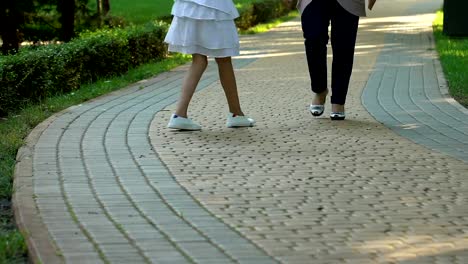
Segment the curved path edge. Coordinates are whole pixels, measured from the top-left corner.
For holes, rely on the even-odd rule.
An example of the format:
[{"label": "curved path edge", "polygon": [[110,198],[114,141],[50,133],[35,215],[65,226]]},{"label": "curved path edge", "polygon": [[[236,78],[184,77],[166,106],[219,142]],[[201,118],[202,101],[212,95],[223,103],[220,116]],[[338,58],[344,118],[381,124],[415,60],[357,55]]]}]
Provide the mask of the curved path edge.
[{"label": "curved path edge", "polygon": [[468,110],[451,97],[448,90],[448,86],[435,45],[432,27],[428,22],[433,20],[425,19],[426,23],[418,25],[409,31],[402,32],[400,28],[386,34],[386,45],[390,47],[382,50],[377,60],[374,70],[371,74],[362,94],[362,104],[374,118],[400,135],[428,148],[453,157],[468,163]]},{"label": "curved path edge", "polygon": [[[452,105],[467,115],[468,115],[468,109],[462,105],[450,95],[448,82],[445,76],[441,62],[438,53],[434,50],[436,58],[438,59],[435,59],[434,64],[435,67],[438,80],[440,91],[444,98],[446,102]],[[433,48],[435,49],[436,44],[433,40]]]},{"label": "curved path edge", "polygon": [[34,193],[33,174],[33,157],[34,147],[44,130],[60,116],[68,110],[67,109],[51,116],[34,128],[27,137],[24,144],[18,151],[16,159],[16,164],[14,174],[14,191],[12,199],[13,208],[15,221],[20,231],[23,235],[28,249],[28,258],[31,263],[63,263],[64,261],[60,255],[56,245],[49,235],[47,227],[44,223],[32,194]]},{"label": "curved path edge", "polygon": [[[89,185],[94,183],[100,188],[92,190],[94,198],[86,196],[87,191],[81,188],[83,181],[78,161],[74,155],[74,138],[81,136],[81,155],[93,150],[95,144],[100,145],[94,138],[99,136],[95,129],[106,131],[104,141],[117,140],[121,145],[119,135],[113,132],[128,129],[130,145],[136,143],[144,145],[145,138],[140,136],[147,134],[144,122],[150,122],[153,111],[168,104],[173,104],[179,89],[179,81],[183,74],[180,67],[170,72],[161,74],[154,78],[71,107],[53,115],[38,125],[29,135],[24,146],[18,152],[14,178],[15,190],[13,197],[14,212],[17,225],[26,238],[31,263],[59,263],[78,261],[81,254],[86,254],[80,261],[94,263],[91,256],[97,260],[106,262],[119,257],[119,244],[107,244],[106,240],[115,235],[101,229],[109,224],[101,221],[101,215],[107,217],[118,230],[125,226],[132,227],[129,222],[115,213],[131,216],[132,209],[115,207],[99,198],[108,195],[121,195],[119,191],[99,187],[99,182],[106,179],[98,175],[102,173],[89,156],[82,156],[85,170],[96,169],[96,171],[87,171]],[[156,204],[161,203],[176,213],[180,209],[187,211],[186,215],[175,216],[160,205],[149,206],[133,204],[147,223],[162,231],[163,236],[159,237],[159,231],[147,229],[121,230],[122,235],[131,243],[124,248],[134,248],[132,257],[123,257],[135,260],[138,253],[144,262],[152,262],[153,260],[168,261],[209,261],[220,254],[225,254],[223,261],[229,263],[236,259],[243,263],[274,263],[275,261],[247,240],[228,227],[219,219],[211,221],[202,211],[207,209],[185,208],[194,204],[194,200],[176,188],[170,174],[162,167],[153,172],[154,162],[159,165],[158,156],[150,158],[153,153],[145,152],[146,158],[142,161],[134,157],[135,164],[152,187],[154,193],[162,199],[150,199]],[[132,190],[134,184],[129,176],[138,176],[133,174],[123,177],[127,168],[118,164],[128,159],[105,151],[115,179],[122,184],[129,180],[130,189],[125,189],[127,198],[141,194],[146,195],[144,188]],[[185,256],[174,254],[169,250],[151,253],[146,242],[136,237],[144,237],[145,230],[156,236],[156,242],[160,241],[162,247],[175,246]],[[140,125],[126,128],[116,122],[129,108],[136,111],[129,114],[135,116],[130,120],[137,119]],[[95,107],[98,115],[105,114],[113,117],[110,125],[106,123],[107,117],[102,120],[86,121],[87,111]],[[214,67],[209,67],[206,79],[200,85],[199,89],[206,87],[217,80]],[[234,61],[235,67],[242,67],[249,64],[253,59]],[[183,223],[185,218],[192,218],[194,231],[189,230]],[[160,89],[169,91],[171,95],[167,97],[157,97]],[[106,102],[120,98],[121,103],[106,107]],[[101,205],[97,208],[89,207],[95,199]],[[88,126],[83,132],[77,120]],[[107,126],[113,126],[112,122],[119,125],[109,132]],[[127,96],[131,106],[123,104]],[[86,137],[87,132],[91,133],[93,137]],[[61,145],[67,146],[71,151],[64,149]],[[73,247],[78,247],[75,254]],[[201,236],[195,234],[202,231]],[[143,151],[137,147],[136,151]]]}]

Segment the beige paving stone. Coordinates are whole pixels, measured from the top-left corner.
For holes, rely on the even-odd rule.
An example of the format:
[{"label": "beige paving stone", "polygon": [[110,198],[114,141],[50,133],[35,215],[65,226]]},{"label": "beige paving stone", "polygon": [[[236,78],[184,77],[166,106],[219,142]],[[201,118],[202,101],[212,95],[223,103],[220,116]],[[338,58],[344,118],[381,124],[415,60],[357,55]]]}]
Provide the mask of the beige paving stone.
[{"label": "beige paving stone", "polygon": [[[430,258],[427,263],[442,263],[449,260],[467,259],[459,253],[467,250],[466,237],[456,237],[468,229],[468,214],[462,207],[468,199],[468,185],[465,178],[468,165],[448,156],[427,149],[399,136],[373,119],[362,106],[360,100],[361,91],[385,42],[384,34],[413,34],[430,30],[432,16],[397,17],[410,7],[430,1],[394,2],[381,0],[381,7],[394,17],[362,19],[347,110],[347,122],[332,122],[325,117],[312,118],[306,110],[311,98],[302,38],[298,21],[288,22],[267,34],[245,38],[242,44],[246,50],[253,44],[249,41],[259,38],[269,39],[261,42],[266,53],[244,54],[240,58],[256,55],[259,59],[242,69],[236,71],[241,100],[245,112],[256,119],[257,124],[254,128],[228,129],[224,127],[226,109],[224,96],[219,82],[196,94],[190,107],[190,117],[202,123],[203,131],[194,133],[175,133],[165,128],[169,112],[174,110],[174,105],[157,114],[152,124],[150,138],[162,160],[180,183],[211,212],[275,257],[286,263],[395,263]],[[443,254],[446,258],[431,258]],[[326,114],[331,109],[327,103]]]}]

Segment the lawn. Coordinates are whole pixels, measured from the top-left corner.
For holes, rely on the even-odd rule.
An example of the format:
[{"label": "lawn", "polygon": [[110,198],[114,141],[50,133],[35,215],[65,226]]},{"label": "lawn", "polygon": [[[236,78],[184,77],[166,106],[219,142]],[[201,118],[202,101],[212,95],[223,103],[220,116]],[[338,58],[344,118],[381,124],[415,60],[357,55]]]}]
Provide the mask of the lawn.
[{"label": "lawn", "polygon": [[[141,24],[150,21],[159,17],[166,16],[170,15],[171,8],[174,1],[172,0],[154,0],[150,1],[146,0],[135,0],[131,1],[125,0],[111,0],[111,9],[110,14],[116,16],[124,17],[127,21],[136,24]],[[242,4],[252,2],[252,0],[234,0],[238,8],[242,6]],[[94,10],[95,8],[95,0],[89,2],[89,7]]]},{"label": "lawn", "polygon": [[170,15],[173,0],[155,0],[151,1],[145,0],[135,0],[131,1],[125,0],[111,0],[111,15],[123,17],[128,21],[135,24],[141,24],[150,21],[159,17],[166,16]]},{"label": "lawn", "polygon": [[436,41],[436,47],[439,54],[442,66],[449,85],[449,89],[450,93],[458,102],[468,108],[468,38],[452,38],[443,34],[443,12],[439,11],[436,19],[434,23],[434,33]]}]

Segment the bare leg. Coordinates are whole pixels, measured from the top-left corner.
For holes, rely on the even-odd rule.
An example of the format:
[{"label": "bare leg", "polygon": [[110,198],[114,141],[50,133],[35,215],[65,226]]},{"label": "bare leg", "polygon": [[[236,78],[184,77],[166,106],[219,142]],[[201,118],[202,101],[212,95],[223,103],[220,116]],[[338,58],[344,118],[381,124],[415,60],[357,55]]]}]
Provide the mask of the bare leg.
[{"label": "bare leg", "polygon": [[218,69],[221,82],[223,88],[226,96],[230,112],[236,115],[242,116],[244,115],[241,109],[238,94],[236,81],[233,67],[231,57],[227,57],[225,58],[217,58],[215,59],[218,65]]},{"label": "bare leg", "polygon": [[192,64],[186,76],[182,87],[182,91],[176,109],[175,114],[182,117],[187,117],[187,113],[188,107],[194,93],[203,73],[204,73],[208,64],[207,57],[203,55],[197,54],[192,54]]}]

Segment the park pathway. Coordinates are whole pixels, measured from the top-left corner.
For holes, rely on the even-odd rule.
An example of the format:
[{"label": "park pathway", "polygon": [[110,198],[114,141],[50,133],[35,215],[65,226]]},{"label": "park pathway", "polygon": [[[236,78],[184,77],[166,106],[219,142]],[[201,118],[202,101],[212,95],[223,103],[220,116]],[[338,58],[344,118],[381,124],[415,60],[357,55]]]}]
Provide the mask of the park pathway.
[{"label": "park pathway", "polygon": [[26,235],[32,259],[44,263],[358,263],[468,263],[468,179],[468,112],[447,96],[445,81],[433,47],[431,28],[434,12],[442,3],[437,0],[380,0],[372,16],[362,19],[356,51],[355,67],[347,107],[347,121],[333,122],[326,117],[314,118],[306,110],[311,97],[299,21],[286,22],[266,34],[242,36],[242,54],[234,61],[244,111],[257,120],[257,127],[241,129],[226,129],[224,125],[227,108],[215,67],[212,62],[191,105],[191,117],[203,124],[203,131],[190,133],[169,131],[165,126],[177,98],[187,65],[131,87],[68,109],[46,120],[33,131],[19,153],[16,171],[14,203],[17,222]]}]

